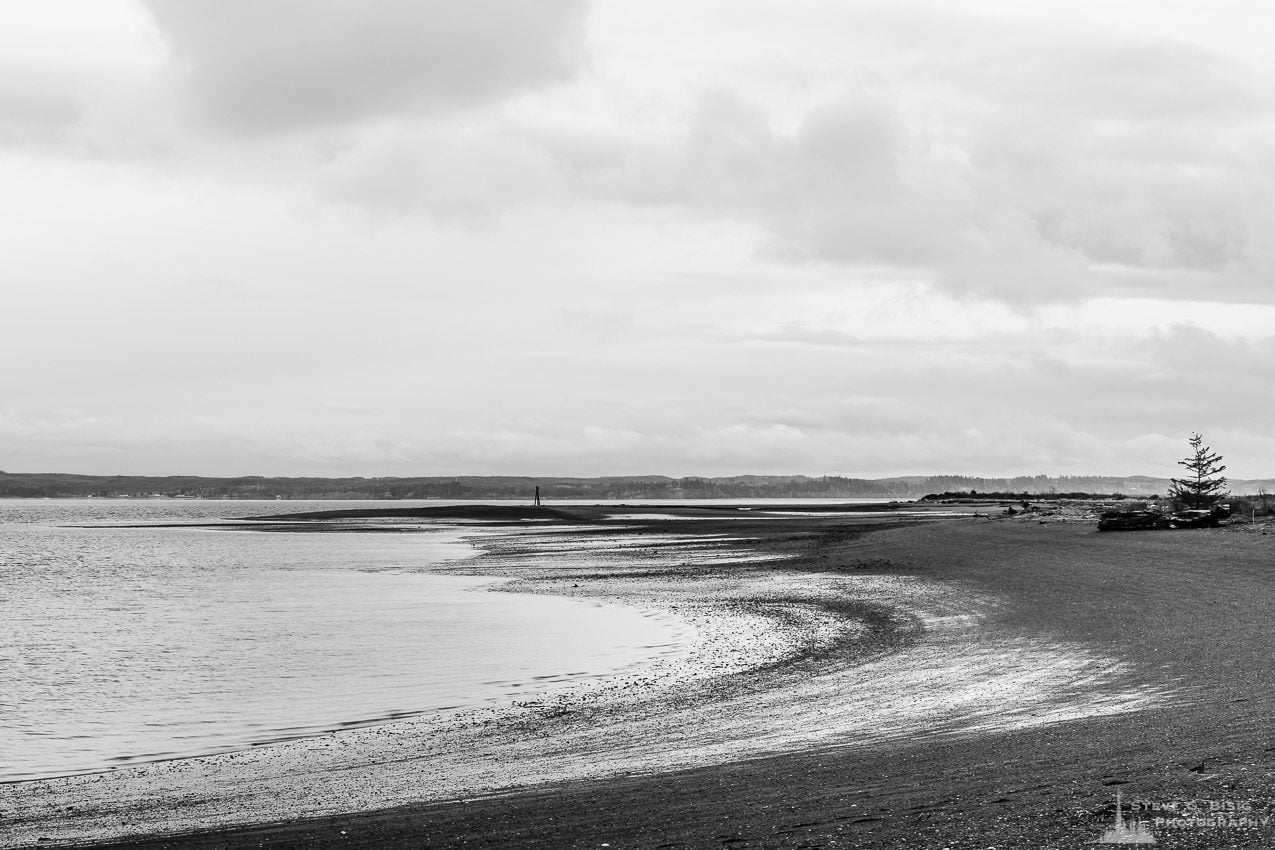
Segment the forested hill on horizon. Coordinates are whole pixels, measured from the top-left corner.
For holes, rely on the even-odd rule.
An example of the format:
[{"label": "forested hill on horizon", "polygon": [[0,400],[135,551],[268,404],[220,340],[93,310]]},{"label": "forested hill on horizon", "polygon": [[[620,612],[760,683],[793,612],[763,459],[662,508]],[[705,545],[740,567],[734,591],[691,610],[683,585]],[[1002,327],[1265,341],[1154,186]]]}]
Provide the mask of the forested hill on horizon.
[{"label": "forested hill on horizon", "polygon": [[[304,477],[104,476],[51,473],[0,473],[0,497],[55,498],[80,497],[151,497],[233,499],[442,499],[454,500],[530,499],[539,485],[542,499],[591,499],[854,498],[915,499],[929,494],[951,492],[1048,494],[1083,493],[1145,497],[1165,494],[1170,479],[1144,476],[1028,476],[995,478],[949,475],[867,478],[751,475],[723,477],[611,476],[603,477],[463,476],[429,477],[360,477],[338,478]],[[1275,479],[1230,481],[1230,492],[1240,495],[1275,491]]]}]

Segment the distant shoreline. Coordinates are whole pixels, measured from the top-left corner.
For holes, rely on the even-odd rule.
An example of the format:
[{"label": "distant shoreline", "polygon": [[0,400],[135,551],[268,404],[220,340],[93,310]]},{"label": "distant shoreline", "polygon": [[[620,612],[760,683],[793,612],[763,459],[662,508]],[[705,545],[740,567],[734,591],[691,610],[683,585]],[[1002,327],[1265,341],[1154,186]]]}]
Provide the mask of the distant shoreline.
[{"label": "distant shoreline", "polygon": [[[0,498],[153,498],[172,498],[346,500],[532,500],[538,486],[544,500],[608,500],[641,499],[690,500],[746,498],[763,500],[776,498],[909,500],[940,492],[1025,493],[1046,497],[1053,493],[1122,494],[1131,498],[1146,498],[1168,492],[1169,477],[1095,475],[1002,477],[942,474],[872,478],[840,476],[782,475],[692,476],[674,477],[659,475],[581,477],[542,476],[311,477],[82,475],[66,473],[13,473],[0,471]],[[1231,490],[1240,495],[1275,491],[1275,479],[1232,479]]]}]

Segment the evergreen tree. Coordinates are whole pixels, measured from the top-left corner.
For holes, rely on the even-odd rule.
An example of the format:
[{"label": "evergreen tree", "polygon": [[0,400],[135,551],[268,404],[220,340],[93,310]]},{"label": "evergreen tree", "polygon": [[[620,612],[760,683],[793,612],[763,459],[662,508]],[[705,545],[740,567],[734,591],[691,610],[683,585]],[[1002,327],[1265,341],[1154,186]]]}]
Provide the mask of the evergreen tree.
[{"label": "evergreen tree", "polygon": [[1176,501],[1197,509],[1209,508],[1226,496],[1227,479],[1221,474],[1227,467],[1221,463],[1222,456],[1213,452],[1210,447],[1203,445],[1203,437],[1198,434],[1192,434],[1189,441],[1192,451],[1191,455],[1177,463],[1186,469],[1187,475],[1182,478],[1172,478],[1169,496]]}]

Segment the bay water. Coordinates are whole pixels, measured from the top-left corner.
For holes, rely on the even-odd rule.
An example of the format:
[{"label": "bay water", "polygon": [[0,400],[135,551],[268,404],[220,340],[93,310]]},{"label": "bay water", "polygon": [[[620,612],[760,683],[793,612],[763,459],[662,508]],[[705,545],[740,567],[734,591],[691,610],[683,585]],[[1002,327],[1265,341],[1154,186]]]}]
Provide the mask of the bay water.
[{"label": "bay water", "polygon": [[438,575],[430,570],[475,553],[458,527],[417,525],[410,533],[292,532],[169,527],[158,523],[207,522],[268,513],[339,508],[342,503],[87,499],[0,501],[0,783],[101,770],[137,762],[225,751],[421,713],[463,711],[524,700],[582,678],[612,675],[678,650],[681,625],[655,613],[558,597],[492,591],[493,578]]}]

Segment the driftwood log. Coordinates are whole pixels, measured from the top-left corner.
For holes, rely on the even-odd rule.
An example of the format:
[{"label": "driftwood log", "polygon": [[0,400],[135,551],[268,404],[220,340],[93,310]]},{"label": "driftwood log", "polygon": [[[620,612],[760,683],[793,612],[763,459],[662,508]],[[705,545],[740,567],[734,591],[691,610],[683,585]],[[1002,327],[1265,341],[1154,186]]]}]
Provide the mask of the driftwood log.
[{"label": "driftwood log", "polygon": [[1146,530],[1170,528],[1170,517],[1160,512],[1146,510],[1124,511],[1112,510],[1103,512],[1099,517],[1098,526],[1098,531],[1125,530]]},{"label": "driftwood log", "polygon": [[1151,510],[1135,510],[1127,511],[1111,510],[1103,512],[1098,518],[1098,531],[1210,528],[1218,528],[1222,521],[1230,516],[1229,505],[1219,505],[1209,510],[1187,510],[1169,514]]}]

